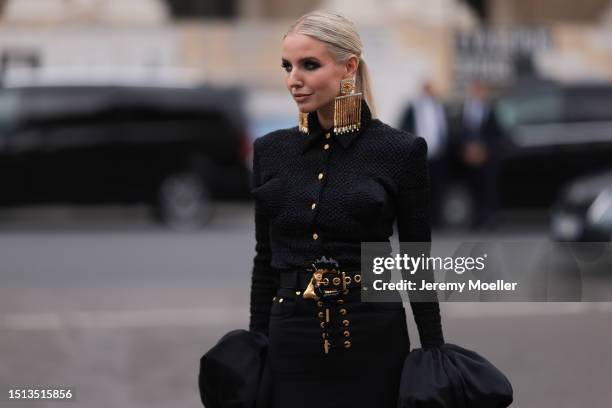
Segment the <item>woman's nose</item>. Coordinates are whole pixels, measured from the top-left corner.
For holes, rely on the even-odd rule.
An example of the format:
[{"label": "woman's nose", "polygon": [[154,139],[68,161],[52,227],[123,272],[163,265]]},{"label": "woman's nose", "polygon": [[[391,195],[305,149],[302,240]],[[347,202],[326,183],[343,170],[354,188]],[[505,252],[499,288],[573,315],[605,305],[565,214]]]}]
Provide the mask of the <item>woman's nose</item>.
[{"label": "woman's nose", "polygon": [[288,84],[290,88],[298,88],[302,86],[303,86],[303,80],[300,73],[299,74],[298,70],[293,69],[289,74],[288,79]]}]

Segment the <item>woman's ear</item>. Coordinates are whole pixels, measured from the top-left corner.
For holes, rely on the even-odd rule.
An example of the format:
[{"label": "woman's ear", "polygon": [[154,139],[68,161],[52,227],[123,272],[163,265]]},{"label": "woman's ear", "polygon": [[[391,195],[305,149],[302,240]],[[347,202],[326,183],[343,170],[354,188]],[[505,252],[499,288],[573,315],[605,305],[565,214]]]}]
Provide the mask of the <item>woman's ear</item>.
[{"label": "woman's ear", "polygon": [[346,76],[347,78],[351,78],[355,76],[356,75],[359,63],[359,59],[356,55],[351,55],[348,59],[345,64],[346,72]]}]

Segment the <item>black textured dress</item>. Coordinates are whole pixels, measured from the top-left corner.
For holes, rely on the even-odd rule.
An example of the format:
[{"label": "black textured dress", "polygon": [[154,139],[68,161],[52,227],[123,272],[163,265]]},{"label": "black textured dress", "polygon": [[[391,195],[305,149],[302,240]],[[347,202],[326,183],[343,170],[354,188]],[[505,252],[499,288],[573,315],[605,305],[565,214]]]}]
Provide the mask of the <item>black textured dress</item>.
[{"label": "black textured dress", "polygon": [[[302,298],[304,277],[289,285],[285,276],[305,273],[306,268],[323,255],[334,258],[344,270],[358,271],[360,267],[361,242],[389,242],[396,221],[400,242],[429,242],[431,238],[429,219],[429,186],[426,163],[427,146],[424,139],[393,128],[372,117],[365,101],[362,105],[361,131],[337,135],[321,128],[315,113],[309,114],[309,134],[300,133],[297,127],[273,132],[256,140],[254,148],[253,193],[255,198],[256,252],[252,277],[250,330],[259,331],[269,335],[269,365],[273,387],[273,408],[324,407],[361,407],[396,408],[402,364],[410,349],[405,311],[401,303],[361,303],[358,290],[352,291],[331,309],[330,321],[322,335],[321,308],[314,300]],[[438,302],[410,302],[423,347],[444,344]],[[323,345],[325,335],[329,340],[327,353]]]}]

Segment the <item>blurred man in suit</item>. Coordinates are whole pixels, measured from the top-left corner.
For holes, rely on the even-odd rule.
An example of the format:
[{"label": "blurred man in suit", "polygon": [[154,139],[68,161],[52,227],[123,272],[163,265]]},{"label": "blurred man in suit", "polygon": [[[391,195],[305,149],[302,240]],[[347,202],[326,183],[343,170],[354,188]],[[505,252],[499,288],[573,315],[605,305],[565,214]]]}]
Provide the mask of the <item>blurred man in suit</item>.
[{"label": "blurred man in suit", "polygon": [[431,183],[431,192],[432,226],[439,227],[443,224],[442,204],[448,177],[448,127],[445,112],[433,86],[430,82],[425,82],[420,96],[406,110],[400,123],[400,128],[425,139],[428,146],[428,165]]},{"label": "blurred man in suit", "polygon": [[472,227],[477,229],[494,227],[495,215],[499,205],[498,190],[499,159],[499,132],[495,115],[490,103],[488,86],[484,82],[475,81],[470,85],[468,96],[463,105],[461,138],[460,147],[460,156],[467,170],[467,179],[475,205],[475,216],[472,223]]}]

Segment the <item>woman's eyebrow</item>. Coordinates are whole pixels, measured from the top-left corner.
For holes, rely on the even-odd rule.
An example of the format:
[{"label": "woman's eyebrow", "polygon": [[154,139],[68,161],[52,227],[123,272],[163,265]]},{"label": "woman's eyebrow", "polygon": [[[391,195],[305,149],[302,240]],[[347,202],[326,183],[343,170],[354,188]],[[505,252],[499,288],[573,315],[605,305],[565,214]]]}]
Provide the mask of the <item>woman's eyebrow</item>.
[{"label": "woman's eyebrow", "polygon": [[[301,63],[305,61],[314,61],[319,62],[319,61],[316,57],[312,57],[308,56],[310,57],[304,57],[298,60],[298,63]],[[286,60],[288,59],[282,58],[282,62],[284,63],[288,63],[290,61]]]}]

